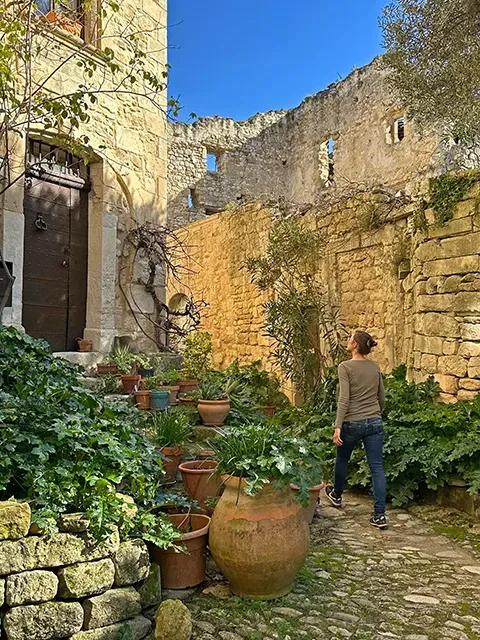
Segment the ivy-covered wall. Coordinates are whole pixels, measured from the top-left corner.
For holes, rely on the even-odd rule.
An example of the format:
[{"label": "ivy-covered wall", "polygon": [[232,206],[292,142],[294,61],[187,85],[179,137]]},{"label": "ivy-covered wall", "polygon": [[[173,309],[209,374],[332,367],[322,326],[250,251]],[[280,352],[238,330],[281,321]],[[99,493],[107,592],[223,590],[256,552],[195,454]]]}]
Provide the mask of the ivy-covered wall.
[{"label": "ivy-covered wall", "polygon": [[[313,208],[305,215],[325,236],[326,244],[320,272],[332,304],[339,309],[343,320],[350,329],[360,327],[372,332],[380,343],[375,357],[385,372],[405,362],[412,378],[419,380],[433,373],[441,384],[445,401],[473,397],[480,387],[480,220],[477,215],[480,199],[479,184],[454,198],[451,219],[439,221],[434,208],[442,206],[427,194],[421,209],[422,225],[418,224],[419,206],[384,194],[363,194],[326,209]],[[217,214],[182,228],[190,250],[192,272],[182,292],[208,303],[202,327],[213,335],[216,365],[226,365],[236,357],[245,362],[260,358],[268,362],[272,347],[262,331],[262,305],[267,299],[251,282],[244,265],[247,257],[260,255],[265,248],[272,219],[279,215],[278,206],[251,203],[234,210]],[[177,290],[171,282],[168,295],[172,297]]]}]

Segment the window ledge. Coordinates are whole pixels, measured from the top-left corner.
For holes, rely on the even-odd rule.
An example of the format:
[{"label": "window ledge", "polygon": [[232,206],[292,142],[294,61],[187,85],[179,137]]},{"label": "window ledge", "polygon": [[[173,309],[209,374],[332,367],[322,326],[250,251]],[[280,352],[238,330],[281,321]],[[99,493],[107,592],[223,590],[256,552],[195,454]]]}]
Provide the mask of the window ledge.
[{"label": "window ledge", "polygon": [[105,64],[104,56],[101,50],[92,44],[87,42],[80,37],[66,31],[56,24],[45,21],[45,29],[41,33],[41,35],[61,43],[69,47],[73,50],[77,50],[79,54],[89,58],[94,58],[101,64]]}]

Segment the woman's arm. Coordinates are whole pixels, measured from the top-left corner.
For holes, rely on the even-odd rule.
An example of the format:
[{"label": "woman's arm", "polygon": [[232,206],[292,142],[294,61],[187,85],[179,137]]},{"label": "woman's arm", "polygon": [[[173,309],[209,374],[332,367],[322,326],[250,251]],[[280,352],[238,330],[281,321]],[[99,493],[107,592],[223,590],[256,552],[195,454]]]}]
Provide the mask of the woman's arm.
[{"label": "woman's arm", "polygon": [[337,429],[341,429],[343,423],[349,407],[350,395],[350,388],[348,372],[347,368],[340,364],[338,368],[339,386],[339,392],[337,412],[335,427]]},{"label": "woman's arm", "polygon": [[378,396],[378,400],[380,407],[380,411],[383,412],[385,404],[385,392],[382,373],[380,371],[379,374],[379,379]]}]

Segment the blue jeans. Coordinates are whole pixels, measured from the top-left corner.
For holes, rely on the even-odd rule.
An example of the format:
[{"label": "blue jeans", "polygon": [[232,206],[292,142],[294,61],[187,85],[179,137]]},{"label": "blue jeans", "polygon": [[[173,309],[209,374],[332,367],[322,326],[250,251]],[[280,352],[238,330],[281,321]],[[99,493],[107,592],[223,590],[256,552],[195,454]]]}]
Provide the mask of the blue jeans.
[{"label": "blue jeans", "polygon": [[335,468],[335,482],[334,487],[336,496],[341,497],[344,487],[349,459],[356,445],[361,439],[364,445],[373,483],[375,514],[384,514],[386,509],[386,481],[383,466],[383,450],[384,430],[381,418],[370,418],[368,419],[343,423],[341,433],[343,445],[337,448],[337,452]]}]

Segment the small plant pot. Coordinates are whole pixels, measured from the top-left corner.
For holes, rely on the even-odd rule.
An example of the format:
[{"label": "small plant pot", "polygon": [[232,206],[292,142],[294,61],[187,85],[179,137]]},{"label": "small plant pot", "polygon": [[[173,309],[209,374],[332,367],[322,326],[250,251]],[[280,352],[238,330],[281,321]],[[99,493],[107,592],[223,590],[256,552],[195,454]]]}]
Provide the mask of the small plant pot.
[{"label": "small plant pot", "polygon": [[184,450],[180,447],[163,447],[159,449],[159,450],[166,459],[162,461],[166,473],[164,479],[167,481],[171,481],[176,479],[177,471],[180,461],[182,454],[183,456]]},{"label": "small plant pot", "polygon": [[[315,513],[317,503],[320,495],[320,491],[324,488],[325,484],[323,483],[310,488],[309,489],[311,495],[309,505],[303,508],[305,519],[308,524],[312,523]],[[294,493],[298,493],[299,487],[290,483],[290,488]]]},{"label": "small plant pot", "polygon": [[168,402],[169,406],[173,406],[177,404],[178,404],[178,398],[177,398],[180,387],[177,385],[173,386],[168,386],[164,387],[164,389],[169,391],[169,398]]},{"label": "small plant pot", "polygon": [[199,386],[198,380],[194,379],[186,379],[177,381],[180,388],[178,394],[186,394],[198,390]]},{"label": "small plant pot", "polygon": [[151,408],[151,399],[149,391],[141,390],[143,391],[138,391],[134,393],[135,399],[135,403],[138,409],[143,410],[147,410]]},{"label": "small plant pot", "polygon": [[140,368],[142,367],[138,368],[138,374],[141,375],[142,379],[152,377],[154,374],[154,368]]},{"label": "small plant pot", "polygon": [[156,390],[150,392],[151,398],[151,408],[156,410],[163,409],[163,410],[168,407],[169,391]]},{"label": "small plant pot", "polygon": [[121,375],[121,379],[123,387],[125,393],[129,394],[133,394],[134,389],[139,383],[141,379],[141,375]]},{"label": "small plant pot", "polygon": [[180,538],[174,541],[176,545],[186,547],[186,554],[170,548],[165,550],[149,543],[151,559],[160,566],[162,581],[162,587],[169,589],[184,589],[194,587],[200,584],[205,580],[206,570],[206,550],[210,520],[206,515],[188,513],[186,514],[173,514],[168,516],[173,524],[177,526],[180,531],[184,531]]},{"label": "small plant pot", "polygon": [[63,30],[69,33],[71,33],[79,37],[82,31],[82,24],[71,18],[62,13],[57,12],[53,11],[49,11],[45,16],[48,22],[56,25]]},{"label": "small plant pot", "polygon": [[194,399],[190,398],[186,398],[180,397],[178,400],[178,404],[181,405],[186,406],[190,406],[194,407],[196,406],[196,402]]},{"label": "small plant pot", "polygon": [[265,406],[261,407],[263,414],[267,416],[271,416],[275,415],[276,411],[277,410],[275,406],[267,405],[269,406]]},{"label": "small plant pot", "polygon": [[211,460],[215,458],[216,452],[213,450],[203,449],[198,453],[197,458],[200,460]]},{"label": "small plant pot", "polygon": [[222,426],[230,411],[230,402],[228,399],[222,400],[204,400],[200,399],[198,402],[197,409],[205,426],[217,427]]},{"label": "small plant pot", "polygon": [[216,475],[215,472],[218,462],[213,460],[196,460],[182,463],[179,466],[182,476],[184,487],[187,493],[192,500],[196,500],[204,510],[206,506],[205,502],[208,498],[217,496],[222,483],[221,478]]},{"label": "small plant pot", "polygon": [[93,342],[88,340],[84,340],[79,338],[77,340],[78,347],[78,351],[81,352],[92,352]]},{"label": "small plant pot", "polygon": [[118,375],[119,373],[117,365],[113,364],[98,364],[97,367],[97,375],[101,376],[102,375]]}]

